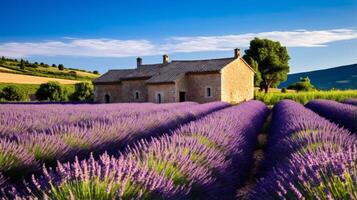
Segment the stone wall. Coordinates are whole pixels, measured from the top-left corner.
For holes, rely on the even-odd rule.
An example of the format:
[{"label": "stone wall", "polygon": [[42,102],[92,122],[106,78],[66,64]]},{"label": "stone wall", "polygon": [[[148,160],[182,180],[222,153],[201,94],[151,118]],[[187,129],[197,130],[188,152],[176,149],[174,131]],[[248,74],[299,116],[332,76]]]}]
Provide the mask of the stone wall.
[{"label": "stone wall", "polygon": [[[146,85],[145,80],[124,80],[126,81],[122,81],[122,93],[121,98],[123,102],[147,102],[148,100],[148,94]],[[138,92],[139,92],[139,99],[136,99],[135,97],[135,93]]]},{"label": "stone wall", "polygon": [[245,62],[241,59],[236,59],[221,70],[222,78],[221,85],[222,83],[222,90],[221,97],[222,101],[233,103],[236,103],[252,99],[254,96],[254,73]]},{"label": "stone wall", "polygon": [[[218,73],[202,74],[188,74],[186,78],[187,80],[187,100],[190,101],[194,101],[199,103],[203,103],[215,101],[221,101],[221,78],[220,73],[216,72]],[[207,87],[211,88],[211,97],[207,97],[206,92]]]},{"label": "stone wall", "polygon": [[176,101],[175,96],[175,84],[173,83],[169,83],[167,84],[149,84],[147,85],[148,93],[148,101],[151,102],[157,103],[157,101],[156,97],[157,93],[161,93],[162,97],[162,103],[169,103],[174,102]]},{"label": "stone wall", "polygon": [[94,85],[94,101],[100,103],[105,103],[105,96],[107,93],[110,97],[110,102],[121,102],[121,84],[117,83],[115,84],[96,85]]},{"label": "stone wall", "polygon": [[180,101],[180,92],[185,92],[186,95],[185,96],[186,101],[190,101],[190,99],[188,99],[188,91],[190,90],[188,85],[188,78],[185,76],[180,78],[175,81],[175,101],[178,102]]}]

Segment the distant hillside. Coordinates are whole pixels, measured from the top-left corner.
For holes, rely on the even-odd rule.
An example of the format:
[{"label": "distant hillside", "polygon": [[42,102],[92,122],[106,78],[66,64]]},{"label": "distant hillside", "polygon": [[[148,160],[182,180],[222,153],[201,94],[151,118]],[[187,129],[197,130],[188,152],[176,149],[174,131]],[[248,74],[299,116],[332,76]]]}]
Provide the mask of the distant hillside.
[{"label": "distant hillside", "polygon": [[349,65],[332,68],[321,70],[292,74],[288,74],[288,80],[279,85],[279,88],[286,87],[293,83],[299,81],[300,77],[309,77],[313,85],[319,89],[325,90],[334,88],[339,89],[357,89],[357,63],[355,64]]},{"label": "distant hillside", "polygon": [[36,62],[32,63],[26,60],[11,59],[3,57],[0,58],[0,72],[16,74],[28,75],[35,76],[53,78],[65,79],[83,81],[89,81],[99,77],[98,71],[92,72],[83,70],[68,68],[62,65],[60,67],[53,64],[51,65],[43,63],[38,63]]}]

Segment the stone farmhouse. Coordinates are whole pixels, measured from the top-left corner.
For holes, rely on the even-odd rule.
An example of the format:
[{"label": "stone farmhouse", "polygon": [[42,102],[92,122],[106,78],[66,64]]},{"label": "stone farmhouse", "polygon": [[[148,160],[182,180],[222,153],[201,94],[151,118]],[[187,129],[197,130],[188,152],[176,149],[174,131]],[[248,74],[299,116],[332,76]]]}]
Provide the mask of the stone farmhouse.
[{"label": "stone farmhouse", "polygon": [[142,64],[142,58],[137,58],[137,69],[110,70],[93,81],[95,101],[101,103],[124,102],[145,102],[164,103],[188,101],[192,101],[202,103],[216,101],[223,101],[233,103],[249,100],[253,98],[254,88],[254,70],[241,58],[239,49],[234,49],[234,57],[227,58],[200,60],[177,60],[169,61],[168,55],[163,55],[163,62],[156,64]]}]

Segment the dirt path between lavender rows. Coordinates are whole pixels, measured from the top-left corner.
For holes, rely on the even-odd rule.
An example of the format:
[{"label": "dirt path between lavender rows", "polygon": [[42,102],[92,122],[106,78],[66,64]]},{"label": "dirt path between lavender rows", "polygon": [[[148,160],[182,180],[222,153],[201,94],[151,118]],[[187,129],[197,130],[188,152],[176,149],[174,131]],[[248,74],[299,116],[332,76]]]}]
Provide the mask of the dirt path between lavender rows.
[{"label": "dirt path between lavender rows", "polygon": [[257,177],[256,177],[260,169],[263,159],[264,161],[265,153],[265,148],[267,143],[268,133],[269,128],[271,120],[271,114],[270,114],[267,119],[262,129],[262,131],[258,136],[257,148],[256,149],[253,154],[254,163],[254,167],[253,168],[250,172],[249,176],[245,185],[237,190],[236,200],[237,199],[245,199],[249,193],[254,187],[255,186],[257,181]]}]

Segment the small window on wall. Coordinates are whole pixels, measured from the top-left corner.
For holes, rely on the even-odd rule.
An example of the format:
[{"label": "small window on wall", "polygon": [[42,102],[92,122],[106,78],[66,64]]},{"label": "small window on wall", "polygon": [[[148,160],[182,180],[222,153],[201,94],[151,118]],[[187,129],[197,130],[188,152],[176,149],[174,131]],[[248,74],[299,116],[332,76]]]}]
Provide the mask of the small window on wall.
[{"label": "small window on wall", "polygon": [[212,97],[212,91],[211,87],[206,87],[206,97]]},{"label": "small window on wall", "polygon": [[135,91],[134,96],[135,100],[139,100],[140,98],[140,92],[139,91]]}]

